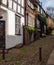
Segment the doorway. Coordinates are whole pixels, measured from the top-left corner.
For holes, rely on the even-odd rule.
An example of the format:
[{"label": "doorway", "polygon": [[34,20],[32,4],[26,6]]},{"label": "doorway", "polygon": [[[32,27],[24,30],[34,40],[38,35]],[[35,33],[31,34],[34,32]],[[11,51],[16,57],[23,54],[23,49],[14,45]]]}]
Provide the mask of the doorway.
[{"label": "doorway", "polygon": [[5,49],[5,21],[1,20],[0,21],[0,49]]}]

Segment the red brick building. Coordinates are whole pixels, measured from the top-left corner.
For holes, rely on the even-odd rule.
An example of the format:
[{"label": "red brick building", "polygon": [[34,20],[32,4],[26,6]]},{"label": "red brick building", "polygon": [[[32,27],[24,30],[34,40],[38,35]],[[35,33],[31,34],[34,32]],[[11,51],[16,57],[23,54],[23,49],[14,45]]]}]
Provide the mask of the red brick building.
[{"label": "red brick building", "polygon": [[34,11],[34,8],[37,8],[38,10],[38,5],[37,7],[36,2],[38,2],[38,0],[26,0],[25,4],[26,2],[25,7],[25,21],[24,34],[24,44],[27,44],[34,41],[34,32],[31,36],[31,38],[29,37],[30,35],[27,29],[28,26],[31,27],[35,28],[36,24],[36,13],[38,13]]}]

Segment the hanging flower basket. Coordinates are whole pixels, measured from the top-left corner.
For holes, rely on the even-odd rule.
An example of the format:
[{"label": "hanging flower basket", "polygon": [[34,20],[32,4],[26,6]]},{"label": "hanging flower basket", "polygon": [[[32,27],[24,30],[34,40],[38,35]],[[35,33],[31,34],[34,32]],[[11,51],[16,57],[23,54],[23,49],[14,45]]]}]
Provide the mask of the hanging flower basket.
[{"label": "hanging flower basket", "polygon": [[34,8],[34,12],[37,13],[38,13],[38,10],[35,6]]},{"label": "hanging flower basket", "polygon": [[29,33],[30,39],[32,35],[36,30],[36,28],[29,26],[28,25],[27,29]]}]

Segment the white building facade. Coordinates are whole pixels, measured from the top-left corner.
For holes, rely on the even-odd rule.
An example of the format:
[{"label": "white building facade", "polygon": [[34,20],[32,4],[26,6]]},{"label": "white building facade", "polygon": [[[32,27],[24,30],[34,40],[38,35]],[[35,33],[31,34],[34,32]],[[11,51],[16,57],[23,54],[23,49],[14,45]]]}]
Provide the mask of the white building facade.
[{"label": "white building facade", "polygon": [[5,48],[8,49],[14,47],[19,44],[23,44],[23,25],[25,25],[24,12],[24,0],[1,0],[0,3],[0,17],[2,17],[2,19],[0,19],[0,23],[1,21],[5,21]]}]

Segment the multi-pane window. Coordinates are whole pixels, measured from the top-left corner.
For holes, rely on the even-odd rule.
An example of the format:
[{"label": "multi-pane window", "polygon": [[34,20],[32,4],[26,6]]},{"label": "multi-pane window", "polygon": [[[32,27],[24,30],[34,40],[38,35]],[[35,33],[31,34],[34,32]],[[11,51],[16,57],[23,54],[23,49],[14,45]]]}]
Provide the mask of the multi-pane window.
[{"label": "multi-pane window", "polygon": [[7,5],[7,0],[2,0],[2,3],[5,5]]},{"label": "multi-pane window", "polygon": [[18,11],[17,12],[23,15],[24,15],[24,0],[18,0]]},{"label": "multi-pane window", "polygon": [[8,0],[8,7],[12,9],[12,0]]},{"label": "multi-pane window", "polygon": [[24,8],[24,0],[21,0],[21,3]]},{"label": "multi-pane window", "polygon": [[18,1],[16,0],[15,0],[16,2]]},{"label": "multi-pane window", "polygon": [[21,8],[19,4],[18,7],[18,11],[16,12],[21,13]]},{"label": "multi-pane window", "polygon": [[34,27],[35,25],[35,20],[32,16],[28,15],[28,26],[30,26]]},{"label": "multi-pane window", "polygon": [[32,3],[31,4],[30,0],[28,0],[28,4],[33,10],[34,8],[34,7]]},{"label": "multi-pane window", "polygon": [[24,15],[24,10],[25,9],[21,8],[21,14]]},{"label": "multi-pane window", "polygon": [[14,2],[13,3],[13,10],[16,11],[17,4]]},{"label": "multi-pane window", "polygon": [[20,24],[20,20],[21,18],[19,16],[15,15],[15,33],[16,35],[21,34]]},{"label": "multi-pane window", "polygon": [[21,0],[18,0],[18,3],[21,4]]},{"label": "multi-pane window", "polygon": [[24,0],[1,0],[4,5],[5,5],[10,9],[11,9],[17,13],[22,14],[20,15],[24,15]]}]

